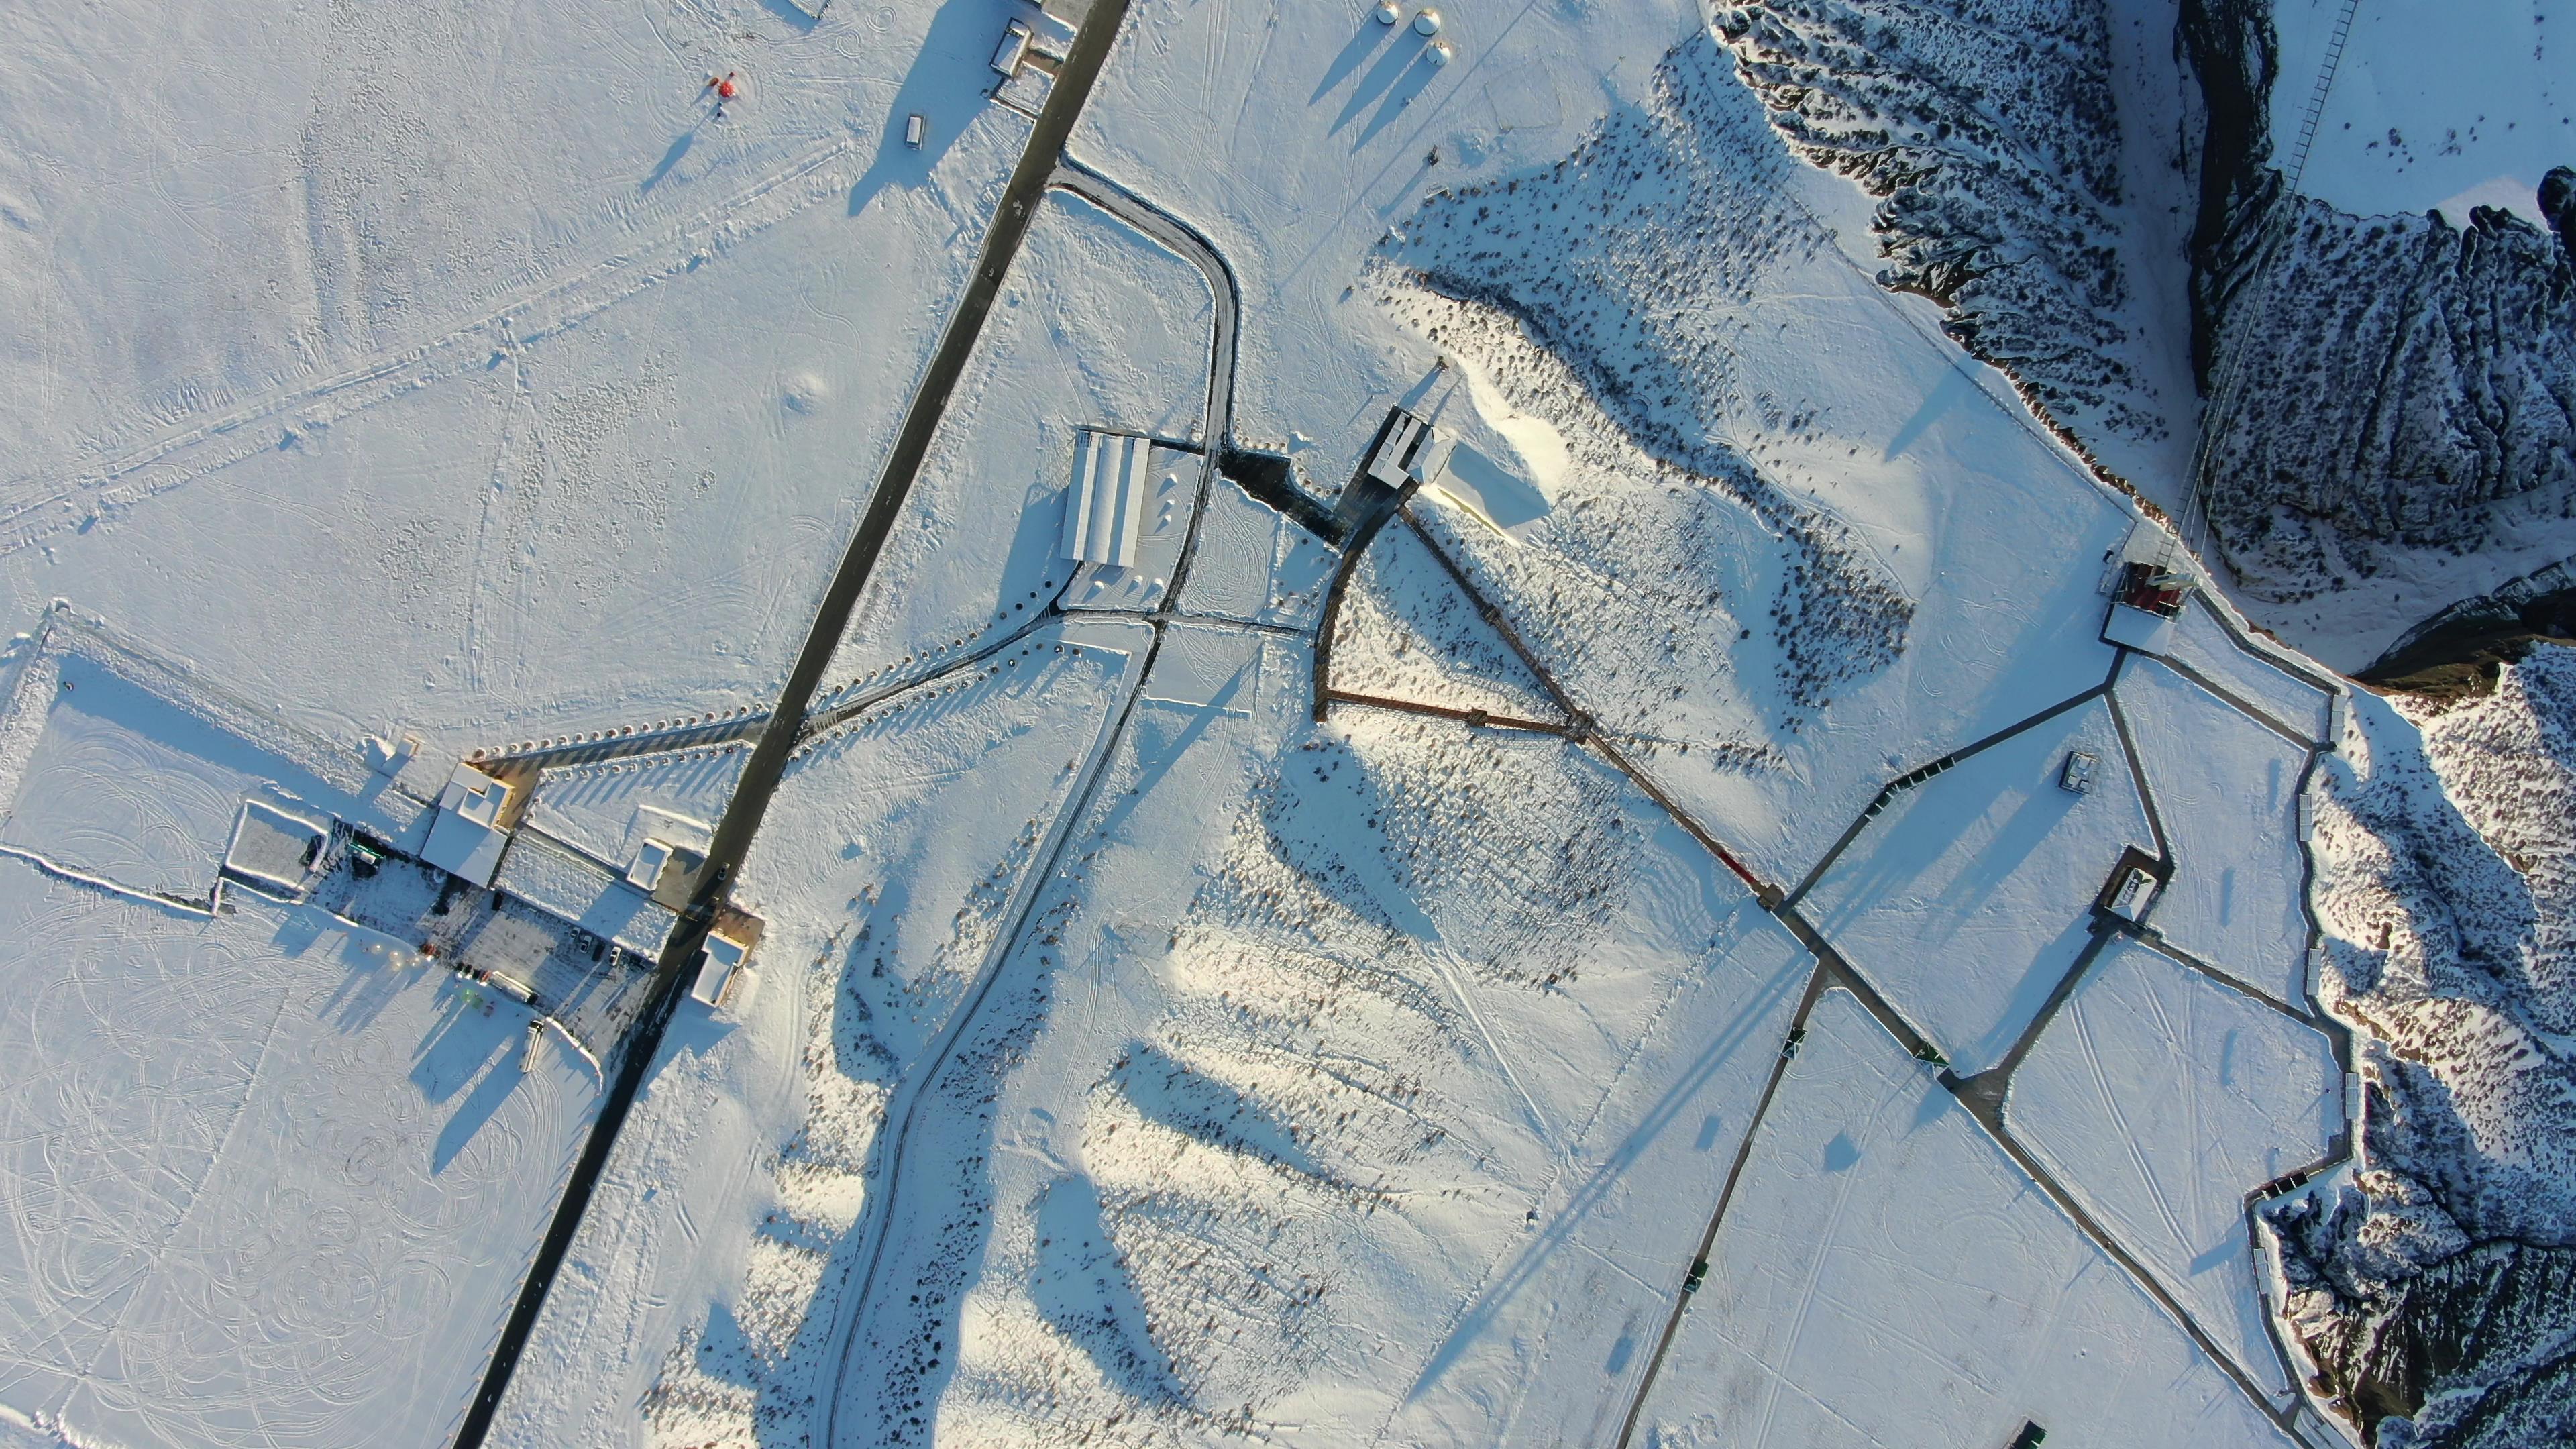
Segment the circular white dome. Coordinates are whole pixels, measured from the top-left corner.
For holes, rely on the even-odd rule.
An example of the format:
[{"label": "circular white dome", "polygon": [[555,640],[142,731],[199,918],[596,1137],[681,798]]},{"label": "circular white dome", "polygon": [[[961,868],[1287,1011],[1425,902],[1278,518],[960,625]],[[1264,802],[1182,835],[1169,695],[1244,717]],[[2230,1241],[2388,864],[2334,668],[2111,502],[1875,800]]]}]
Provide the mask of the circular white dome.
[{"label": "circular white dome", "polygon": [[1442,18],[1435,8],[1426,8],[1415,15],[1413,27],[1420,35],[1433,36],[1439,34],[1442,24]]},{"label": "circular white dome", "polygon": [[1380,24],[1392,26],[1401,19],[1402,12],[1397,0],[1380,0],[1374,11],[1374,17]]},{"label": "circular white dome", "polygon": [[1430,63],[1435,67],[1445,66],[1452,59],[1452,48],[1445,42],[1435,42],[1428,47]]}]

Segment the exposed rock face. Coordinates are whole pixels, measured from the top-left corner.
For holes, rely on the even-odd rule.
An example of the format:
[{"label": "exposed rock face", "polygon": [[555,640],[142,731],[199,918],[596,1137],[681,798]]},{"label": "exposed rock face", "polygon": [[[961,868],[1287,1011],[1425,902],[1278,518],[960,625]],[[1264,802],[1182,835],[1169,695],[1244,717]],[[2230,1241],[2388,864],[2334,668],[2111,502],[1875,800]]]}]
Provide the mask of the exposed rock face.
[{"label": "exposed rock face", "polygon": [[[2356,218],[2312,198],[2266,189],[2249,198],[2214,256],[2206,290],[2216,317],[2205,483],[2210,536],[2254,597],[2290,605],[2407,570],[2409,553],[2482,553],[2506,530],[2576,521],[2576,279],[2563,238],[2497,209],[2477,208],[2465,230],[2428,216]],[[2571,174],[2563,168],[2550,174],[2563,193]]]},{"label": "exposed rock face", "polygon": [[2515,1446],[2576,1441],[2576,837],[2576,651],[2544,646],[2502,673],[2493,696],[2443,712],[2360,702],[2361,738],[2333,768],[2317,814],[2315,904],[2328,949],[2320,1000],[2354,1029],[2366,1094],[2355,1171],[2349,1179],[2268,1211],[2291,1290],[2285,1316],[2321,1370],[2320,1394],[2369,1429],[2378,1445]]},{"label": "exposed rock face", "polygon": [[[2361,218],[2285,189],[2270,157],[2270,97],[2277,70],[2269,7],[2261,0],[2183,0],[2180,40],[2204,92],[2199,211],[2192,242],[2193,358],[2207,400],[2198,480],[2208,546],[2231,565],[2250,610],[2339,668],[2393,675],[2449,664],[2442,648],[2492,649],[2499,636],[2427,629],[2428,617],[2476,600],[2515,575],[2576,555],[2576,284],[2566,238],[2576,173],[2553,169],[2537,197],[2551,231],[2492,208],[2474,208],[2466,230],[2429,215]],[[2473,556],[2518,548],[2518,560],[2482,567]]]}]

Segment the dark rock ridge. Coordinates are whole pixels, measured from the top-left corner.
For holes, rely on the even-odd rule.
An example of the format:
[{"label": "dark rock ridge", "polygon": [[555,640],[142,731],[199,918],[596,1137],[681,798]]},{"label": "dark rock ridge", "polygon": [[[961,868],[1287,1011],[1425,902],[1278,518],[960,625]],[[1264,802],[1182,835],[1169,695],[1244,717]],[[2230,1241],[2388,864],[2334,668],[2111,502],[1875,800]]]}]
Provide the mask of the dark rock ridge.
[{"label": "dark rock ridge", "polygon": [[2359,677],[2371,684],[2445,696],[2489,691],[2501,666],[2524,658],[2533,644],[2541,642],[2576,644],[2576,561],[2555,563],[2510,581],[2489,593],[2450,606],[2408,631]]}]

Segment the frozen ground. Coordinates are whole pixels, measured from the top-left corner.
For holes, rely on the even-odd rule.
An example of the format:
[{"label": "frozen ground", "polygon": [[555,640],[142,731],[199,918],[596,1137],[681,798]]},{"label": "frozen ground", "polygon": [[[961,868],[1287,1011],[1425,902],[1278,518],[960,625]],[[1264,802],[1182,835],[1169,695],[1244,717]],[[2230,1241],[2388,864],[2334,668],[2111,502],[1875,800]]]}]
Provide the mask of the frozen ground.
[{"label": "frozen ground", "polygon": [[361,937],[315,912],[245,900],[236,913],[209,920],[51,879],[15,861],[0,868],[0,936],[15,944],[0,1022],[0,1150],[8,1207],[0,1230],[0,1402],[75,1444],[443,1445],[482,1367],[595,1099],[593,1069],[548,1038],[528,1047],[526,1011],[486,994],[476,1003],[447,971],[390,965]]},{"label": "frozen ground", "polygon": [[[2029,2],[1982,26],[1942,8],[1890,42],[1976,110],[1947,139],[2010,183],[1972,193],[2021,271],[1971,288],[1917,248],[1891,291],[1867,199],[1764,105],[1784,93],[1688,5],[1454,9],[1440,43],[1337,2],[1265,13],[1138,0],[955,387],[812,714],[771,720],[770,706],[1031,129],[979,95],[1003,7],[648,4],[639,11],[248,19],[207,11],[194,71],[84,13],[0,59],[33,159],[0,163],[0,288],[41,308],[0,351],[44,406],[7,418],[0,579],[27,617],[62,592],[294,718],[329,762],[309,786],[93,687],[71,656],[21,651],[0,756],[16,788],[0,886],[187,941],[246,938],[213,1006],[76,1000],[139,1066],[233,1061],[198,1097],[266,1101],[253,1042],[311,1015],[284,1107],[394,1144],[341,1250],[323,1307],[273,1308],[243,1255],[336,1160],[275,1149],[230,1187],[214,1115],[118,1096],[174,1146],[77,1157],[167,1195],[204,1158],[228,1212],[121,1288],[63,1290],[25,1313],[79,1352],[0,1389],[5,1414],[115,1441],[321,1443],[363,1412],[376,1438],[436,1441],[462,1411],[598,1080],[566,1052],[517,1079],[510,1018],[459,1017],[408,1084],[383,1077],[409,1043],[328,1034],[429,1030],[442,997],[405,985],[363,1026],[329,990],[399,979],[264,904],[207,921],[196,857],[242,792],[348,790],[363,735],[417,733],[427,773],[479,748],[539,769],[529,820],[610,862],[652,835],[700,849],[761,738],[795,748],[729,896],[766,929],[725,1006],[681,1005],[512,1379],[493,1436],[511,1445],[1856,1442],[2004,1445],[2026,1418],[2073,1442],[2280,1444],[2321,1432],[2267,1359],[2246,1194],[2332,1151],[2344,1098],[2310,1011],[2300,791],[2337,707],[2201,604],[2157,661],[2103,643],[2101,575],[2140,512],[2055,427],[2125,429],[2124,469],[2170,463],[2176,356],[2132,344],[2181,294],[2122,266],[2176,227],[2167,178],[2120,190],[2173,121],[2171,59],[2137,19]],[[1394,403],[1438,424],[1437,475],[1354,561],[1213,474],[1225,443],[1275,450],[1328,506]],[[1154,435],[1148,561],[1116,576],[1056,557],[1076,429]],[[38,969],[162,970],[175,946],[76,953],[35,927],[0,934]],[[2173,878],[2142,924],[2092,909],[2123,850]],[[279,144],[203,158],[178,119],[199,85],[239,136]],[[2047,303],[2093,330],[2039,358],[2005,313]],[[13,1211],[67,1170],[31,1147],[0,1188]],[[731,70],[748,86],[718,120],[699,82]],[[2055,784],[2074,748],[2099,758],[2091,794]],[[2029,95],[1969,92],[1993,68],[2033,77]],[[403,1223],[449,1284],[431,1307]]]}]

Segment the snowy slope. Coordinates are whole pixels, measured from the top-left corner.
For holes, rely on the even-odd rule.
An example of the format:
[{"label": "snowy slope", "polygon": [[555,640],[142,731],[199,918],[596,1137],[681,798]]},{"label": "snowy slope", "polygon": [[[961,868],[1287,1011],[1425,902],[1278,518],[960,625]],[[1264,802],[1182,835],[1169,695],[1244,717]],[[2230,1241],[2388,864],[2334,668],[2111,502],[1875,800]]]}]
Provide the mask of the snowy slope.
[{"label": "snowy slope", "polygon": [[[2347,751],[2317,809],[2318,911],[2326,933],[2324,1003],[2354,1029],[2364,1091],[2357,1169],[2284,1203],[2268,1217],[2282,1237],[2292,1319],[2336,1400],[2390,1442],[2500,1446],[2562,1439],[2576,1421],[2576,1398],[2559,1351],[2570,1328],[2564,1284],[2576,1235],[2576,1169],[2568,1155],[2571,1064],[2564,1043],[2576,1011],[2569,984],[2571,741],[2576,654],[2545,647],[2506,672],[2493,697],[2442,713],[2362,701]],[[2451,1339],[2447,1325],[2472,1317],[2485,1326],[2474,1340]],[[2396,1438],[2397,1419],[2409,1419],[2420,1440]]]}]

